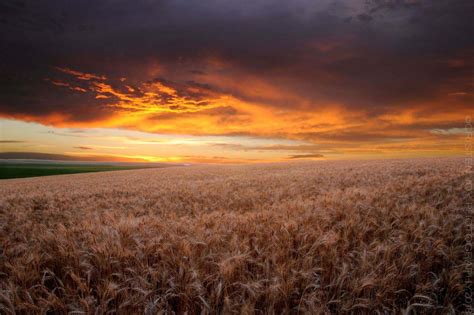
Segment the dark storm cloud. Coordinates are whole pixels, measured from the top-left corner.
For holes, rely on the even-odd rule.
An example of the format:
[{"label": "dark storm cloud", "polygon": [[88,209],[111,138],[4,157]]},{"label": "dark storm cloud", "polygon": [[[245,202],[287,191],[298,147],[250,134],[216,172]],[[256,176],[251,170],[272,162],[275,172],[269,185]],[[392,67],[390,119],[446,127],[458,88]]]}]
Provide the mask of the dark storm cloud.
[{"label": "dark storm cloud", "polygon": [[[97,78],[79,80],[58,71],[58,66],[101,77],[117,91],[142,97],[141,85],[149,81],[160,82],[175,89],[185,98],[202,99],[213,93],[228,93],[244,101],[252,101],[280,108],[303,107],[310,111],[323,103],[338,103],[350,108],[361,109],[375,115],[423,101],[428,102],[446,92],[468,92],[467,100],[459,106],[462,111],[472,101],[470,80],[472,73],[472,22],[473,6],[471,1],[350,1],[232,1],[104,0],[48,1],[16,0],[0,4],[0,55],[0,112],[5,115],[41,116],[58,113],[70,116],[75,121],[99,120],[110,115],[113,109],[110,105],[119,101],[116,95],[104,93],[109,98],[98,98],[90,87]],[[245,80],[248,76],[269,83],[285,95],[274,99],[263,93],[249,93]],[[233,86],[207,81],[209,77],[230,78],[242,84]],[[159,78],[151,77],[153,67],[159,68]],[[295,101],[294,95],[306,100],[303,105]]]}]

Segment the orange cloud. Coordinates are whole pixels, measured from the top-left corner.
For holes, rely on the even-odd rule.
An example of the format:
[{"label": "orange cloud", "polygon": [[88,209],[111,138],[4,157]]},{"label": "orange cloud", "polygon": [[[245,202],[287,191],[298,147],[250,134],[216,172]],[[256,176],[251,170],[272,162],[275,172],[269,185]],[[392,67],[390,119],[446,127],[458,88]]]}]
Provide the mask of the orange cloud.
[{"label": "orange cloud", "polygon": [[[431,154],[460,154],[462,145],[461,135],[442,131],[462,124],[467,113],[459,103],[447,108],[442,99],[415,103],[389,111],[374,114],[367,108],[350,107],[342,103],[313,100],[299,95],[289,87],[280,88],[257,76],[240,74],[241,80],[213,74],[200,74],[203,84],[192,81],[181,83],[159,79],[133,84],[123,77],[114,80],[102,75],[86,73],[66,68],[55,68],[60,72],[69,76],[63,80],[47,79],[55,89],[68,89],[72,92],[86,93],[97,100],[104,101],[100,108],[108,110],[104,116],[79,120],[65,111],[36,116],[27,114],[3,115],[7,117],[59,127],[89,128],[93,127],[130,129],[154,133],[198,135],[245,135],[300,140],[323,146],[329,154],[370,155],[409,152],[414,155]],[[253,161],[243,158],[203,157],[176,157],[130,156],[110,154],[110,157],[151,161],[191,161],[249,162]],[[318,158],[322,156],[320,147],[309,150],[282,154],[279,159]],[[324,51],[331,48],[331,44],[321,44]],[[221,68],[227,66],[223,61],[217,64]],[[280,106],[282,99],[290,105]],[[433,128],[441,132],[431,132]]]},{"label": "orange cloud", "polygon": [[72,70],[68,68],[55,67],[56,70],[72,75],[81,80],[87,80],[87,81],[95,79],[96,80],[106,80],[106,77],[104,76],[100,76],[93,74],[85,73],[78,71]]}]

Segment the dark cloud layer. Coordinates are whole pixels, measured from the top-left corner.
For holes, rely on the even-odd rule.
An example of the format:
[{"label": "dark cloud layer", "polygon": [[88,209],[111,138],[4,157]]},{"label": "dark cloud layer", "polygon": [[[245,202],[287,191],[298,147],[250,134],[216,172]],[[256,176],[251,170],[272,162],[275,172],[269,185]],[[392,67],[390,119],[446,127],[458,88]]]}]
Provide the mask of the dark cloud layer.
[{"label": "dark cloud layer", "polygon": [[[116,92],[143,100],[146,84],[159,83],[176,91],[176,95],[163,93],[151,103],[178,112],[183,109],[172,102],[178,98],[182,100],[203,101],[195,107],[209,105],[204,100],[219,94],[231,95],[244,102],[254,102],[279,110],[318,110],[328,104],[339,104],[349,110],[364,111],[368,118],[399,110],[415,107],[431,111],[443,111],[447,99],[454,110],[467,112],[472,101],[472,56],[474,49],[472,34],[473,2],[468,0],[416,1],[411,0],[335,1],[242,1],[100,0],[52,1],[14,0],[0,3],[0,112],[3,116],[22,117],[41,117],[53,114],[67,116],[70,121],[86,122],[107,119],[118,109],[112,105],[124,100],[123,96],[108,92],[97,98],[97,82],[107,84]],[[92,75],[87,79],[60,70],[65,68]],[[157,117],[165,119],[175,114],[168,113]],[[263,84],[254,88],[253,81]],[[280,92],[277,98],[272,89]],[[369,138],[378,136],[367,134]]]}]

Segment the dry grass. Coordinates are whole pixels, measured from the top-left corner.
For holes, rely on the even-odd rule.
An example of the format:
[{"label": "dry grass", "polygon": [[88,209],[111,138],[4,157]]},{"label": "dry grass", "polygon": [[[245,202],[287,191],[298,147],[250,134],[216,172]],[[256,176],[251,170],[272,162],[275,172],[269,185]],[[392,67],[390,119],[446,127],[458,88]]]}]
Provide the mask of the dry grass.
[{"label": "dry grass", "polygon": [[202,313],[353,313],[400,312],[423,314],[462,312],[466,283],[465,237],[468,227],[461,206],[469,197],[462,187],[465,176],[461,159],[417,159],[365,162],[322,162],[287,164],[238,166],[206,166],[58,176],[0,181],[0,313],[38,314],[46,312],[80,314],[101,313]]}]

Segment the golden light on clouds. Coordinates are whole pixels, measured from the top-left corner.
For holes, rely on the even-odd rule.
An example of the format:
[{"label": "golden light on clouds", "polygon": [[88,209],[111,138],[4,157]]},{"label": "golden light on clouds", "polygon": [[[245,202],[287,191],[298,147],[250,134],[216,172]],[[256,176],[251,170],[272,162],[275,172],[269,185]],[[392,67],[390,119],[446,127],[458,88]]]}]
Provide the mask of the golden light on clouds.
[{"label": "golden light on clouds", "polygon": [[[76,120],[65,112],[39,116],[17,115],[12,118],[60,128],[108,128],[139,131],[151,134],[190,135],[198,138],[191,141],[133,139],[129,138],[103,139],[101,144],[82,143],[74,147],[77,151],[61,150],[69,156],[131,161],[154,162],[200,162],[233,163],[286,160],[300,158],[338,158],[359,157],[445,155],[458,154],[462,132],[433,132],[429,127],[449,121],[462,121],[464,113],[450,111],[429,113],[434,104],[422,104],[378,115],[371,115],[364,109],[352,108],[334,103],[322,103],[308,111],[305,99],[276,89],[269,83],[250,78],[236,87],[224,77],[220,82],[229,91],[238,89],[239,93],[254,98],[258,95],[267,101],[286,98],[296,102],[297,106],[286,107],[270,106],[263,102],[246,100],[203,84],[176,84],[162,80],[149,81],[132,86],[124,76],[112,83],[105,75],[86,73],[66,68],[55,68],[60,72],[68,74],[67,83],[48,78],[51,88],[67,89],[73,93],[87,93],[93,98],[105,101],[101,106],[107,109],[107,115],[98,119]],[[238,138],[244,136],[272,139],[266,147],[254,148],[246,146],[227,146],[224,156],[210,154],[209,143],[198,139],[207,136],[229,136]],[[153,146],[174,145],[185,147],[197,146],[200,150],[190,155],[146,155],[135,149],[132,154],[127,153],[129,146],[139,144]],[[287,146],[282,149],[277,144],[284,139],[304,142],[305,146]],[[249,152],[268,152],[260,157],[249,156]],[[206,82],[218,82],[208,77]],[[87,84],[75,85],[85,80]]]},{"label": "golden light on clouds", "polygon": [[[170,3],[121,1],[111,3],[49,2],[42,5],[40,14],[29,14],[37,8],[32,0],[25,0],[25,6],[18,9],[17,15],[0,15],[4,22],[2,37],[6,48],[3,56],[0,101],[0,116],[3,127],[1,136],[2,152],[20,152],[65,154],[83,157],[149,161],[245,162],[329,158],[355,158],[458,155],[463,152],[464,118],[473,116],[474,88],[472,81],[473,57],[471,4],[467,2],[398,1],[394,2],[341,0],[338,5],[325,1],[277,2],[270,6],[265,0],[254,3],[201,1],[183,4],[178,0]],[[443,12],[442,20],[435,12]]]}]

